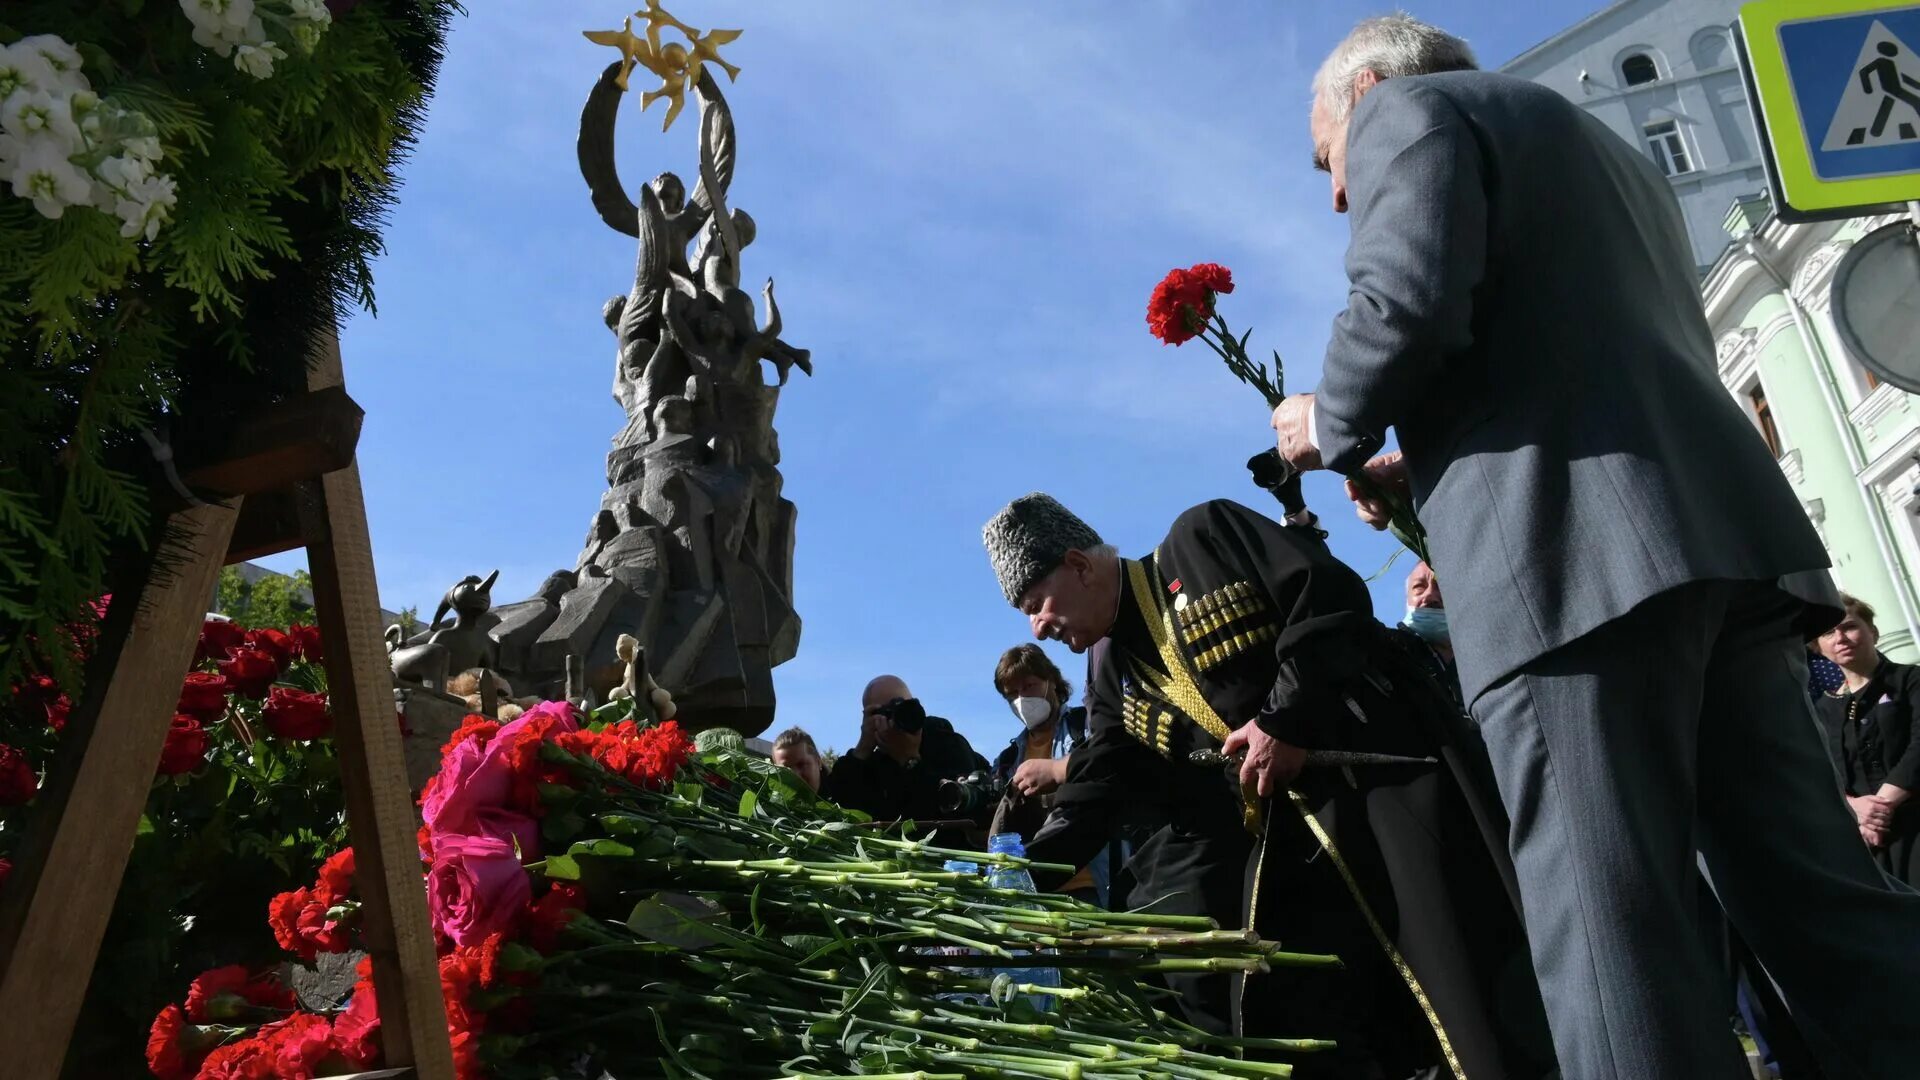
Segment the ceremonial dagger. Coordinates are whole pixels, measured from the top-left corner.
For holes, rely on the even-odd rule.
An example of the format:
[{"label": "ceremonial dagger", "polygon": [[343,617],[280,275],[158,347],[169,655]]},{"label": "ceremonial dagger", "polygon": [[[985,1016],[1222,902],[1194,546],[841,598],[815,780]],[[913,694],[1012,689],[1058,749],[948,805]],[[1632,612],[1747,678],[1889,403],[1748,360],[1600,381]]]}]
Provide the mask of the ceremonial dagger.
[{"label": "ceremonial dagger", "polygon": [[[1438,758],[1407,756],[1379,753],[1333,750],[1306,750],[1304,767],[1339,767],[1369,765],[1421,766],[1438,764]],[[1230,757],[1212,749],[1200,749],[1189,753],[1188,763],[1199,766],[1215,766],[1240,765],[1245,755]]]}]

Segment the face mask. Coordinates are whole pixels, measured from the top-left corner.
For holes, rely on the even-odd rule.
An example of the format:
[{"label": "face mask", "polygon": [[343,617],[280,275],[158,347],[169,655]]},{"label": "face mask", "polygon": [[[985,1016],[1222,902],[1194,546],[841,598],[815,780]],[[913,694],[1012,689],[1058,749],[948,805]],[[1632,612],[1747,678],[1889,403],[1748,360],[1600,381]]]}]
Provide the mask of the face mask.
[{"label": "face mask", "polygon": [[1009,704],[1028,730],[1037,729],[1056,717],[1054,707],[1046,698],[1036,697],[1018,697]]},{"label": "face mask", "polygon": [[1450,638],[1446,612],[1444,608],[1421,607],[1410,607],[1407,611],[1405,622],[1409,629],[1427,643],[1434,645],[1444,645],[1449,643]]}]

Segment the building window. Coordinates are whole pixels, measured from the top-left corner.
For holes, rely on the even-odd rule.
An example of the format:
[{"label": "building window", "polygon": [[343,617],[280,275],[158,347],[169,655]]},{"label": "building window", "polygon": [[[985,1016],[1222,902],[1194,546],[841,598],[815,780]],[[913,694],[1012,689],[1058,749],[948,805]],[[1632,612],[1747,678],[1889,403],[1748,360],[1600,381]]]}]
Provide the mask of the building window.
[{"label": "building window", "polygon": [[1756,383],[1747,392],[1749,403],[1765,443],[1776,459],[1782,456],[1782,447],[1777,428],[1763,388]]},{"label": "building window", "polygon": [[1646,125],[1644,129],[1647,144],[1654,159],[1664,174],[1670,177],[1688,173],[1694,170],[1676,121],[1668,120]]},{"label": "building window", "polygon": [[1652,57],[1644,53],[1637,53],[1627,56],[1621,63],[1621,71],[1624,83],[1628,86],[1635,86],[1653,82],[1659,78],[1658,69]]}]

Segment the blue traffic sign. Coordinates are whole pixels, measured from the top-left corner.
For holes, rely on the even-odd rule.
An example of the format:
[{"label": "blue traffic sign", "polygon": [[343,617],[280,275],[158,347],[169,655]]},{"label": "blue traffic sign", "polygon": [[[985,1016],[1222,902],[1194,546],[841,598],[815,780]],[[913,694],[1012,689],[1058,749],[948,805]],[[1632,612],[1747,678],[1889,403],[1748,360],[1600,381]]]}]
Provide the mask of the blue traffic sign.
[{"label": "blue traffic sign", "polygon": [[1920,8],[1905,7],[1783,21],[1777,28],[1779,46],[1791,84],[1813,173],[1822,182],[1920,173]]}]

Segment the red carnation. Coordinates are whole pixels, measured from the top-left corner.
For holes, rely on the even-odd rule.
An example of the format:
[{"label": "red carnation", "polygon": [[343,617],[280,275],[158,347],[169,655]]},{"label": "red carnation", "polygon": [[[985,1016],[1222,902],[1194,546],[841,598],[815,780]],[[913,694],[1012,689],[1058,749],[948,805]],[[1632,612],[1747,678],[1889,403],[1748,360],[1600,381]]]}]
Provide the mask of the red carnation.
[{"label": "red carnation", "polygon": [[218,661],[226,658],[231,650],[242,646],[247,632],[236,623],[222,619],[206,619],[203,624],[194,659],[196,665],[208,659]]},{"label": "red carnation", "polygon": [[185,678],[176,711],[190,715],[209,723],[216,721],[226,711],[229,686],[227,678],[223,675],[203,672],[191,672]]},{"label": "red carnation", "polygon": [[568,882],[555,882],[549,890],[529,907],[527,924],[528,942],[535,950],[544,953],[551,953],[557,945],[559,936],[585,906],[586,899],[584,891],[576,884]]},{"label": "red carnation", "polygon": [[320,630],[316,626],[297,624],[290,625],[287,632],[300,657],[310,664],[320,665],[324,664],[324,651]]},{"label": "red carnation", "polygon": [[269,924],[280,947],[311,963],[319,952],[337,953],[346,951],[352,943],[347,929],[327,914],[333,905],[307,887],[277,894],[269,904]]},{"label": "red carnation", "polygon": [[266,628],[259,628],[247,632],[245,639],[246,646],[265,653],[272,657],[283,671],[293,661],[296,651],[296,644],[287,632],[278,629]]},{"label": "red carnation", "polygon": [[272,1080],[276,1076],[277,1042],[264,1028],[250,1037],[222,1045],[212,1051],[202,1064],[193,1080]]},{"label": "red carnation", "polygon": [[160,1080],[187,1080],[192,1074],[195,1056],[182,1036],[188,1033],[188,1027],[184,1013],[178,1005],[169,1004],[158,1015],[151,1026],[146,1049],[146,1060],[151,1073]]},{"label": "red carnation", "polygon": [[501,724],[478,714],[470,714],[464,718],[460,728],[454,731],[442,748],[441,755],[443,764],[452,751],[469,739],[474,739],[483,748],[498,732]]},{"label": "red carnation", "polygon": [[257,648],[243,647],[232,652],[228,659],[218,663],[219,670],[227,679],[234,693],[256,699],[265,698],[268,688],[280,674],[280,665],[272,655]]},{"label": "red carnation", "polygon": [[1179,345],[1197,335],[1214,315],[1214,294],[1232,292],[1231,272],[1217,264],[1205,263],[1183,270],[1173,269],[1156,286],[1149,301],[1147,319],[1151,332],[1166,344]]},{"label": "red carnation", "polygon": [[46,716],[49,727],[56,733],[63,732],[71,711],[72,705],[71,699],[66,694],[62,694],[46,706]]},{"label": "red carnation", "polygon": [[313,1080],[320,1065],[333,1051],[332,1024],[324,1017],[309,1013],[297,1013],[262,1029],[262,1034],[270,1038],[275,1048],[275,1076],[281,1080]]},{"label": "red carnation", "polygon": [[330,907],[351,894],[355,871],[354,848],[346,847],[327,859],[318,870],[316,886],[314,890],[316,896]]},{"label": "red carnation", "polygon": [[11,690],[19,706],[23,709],[45,706],[61,695],[58,685],[50,676],[42,674],[30,676],[16,683]]},{"label": "red carnation", "polygon": [[198,719],[187,714],[176,714],[172,720],[156,771],[156,775],[177,776],[195,771],[203,764],[208,742],[207,736]]},{"label": "red carnation", "polygon": [[381,1058],[380,1028],[375,991],[370,974],[363,970],[345,1010],[336,1016],[333,1026],[333,1044],[338,1051],[353,1067],[365,1069],[376,1064]]},{"label": "red carnation", "polygon": [[232,1020],[248,1007],[288,1011],[296,1007],[295,997],[272,972],[250,973],[243,965],[229,965],[204,972],[194,980],[189,989],[186,1001],[186,1015],[196,1023],[210,1023],[221,1020]]},{"label": "red carnation", "polygon": [[271,691],[261,715],[266,727],[277,737],[302,741],[318,738],[328,733],[332,725],[325,695],[294,689],[275,687]]},{"label": "red carnation", "polygon": [[0,806],[23,805],[32,801],[37,792],[38,784],[37,774],[24,753],[18,748],[0,743]]}]

